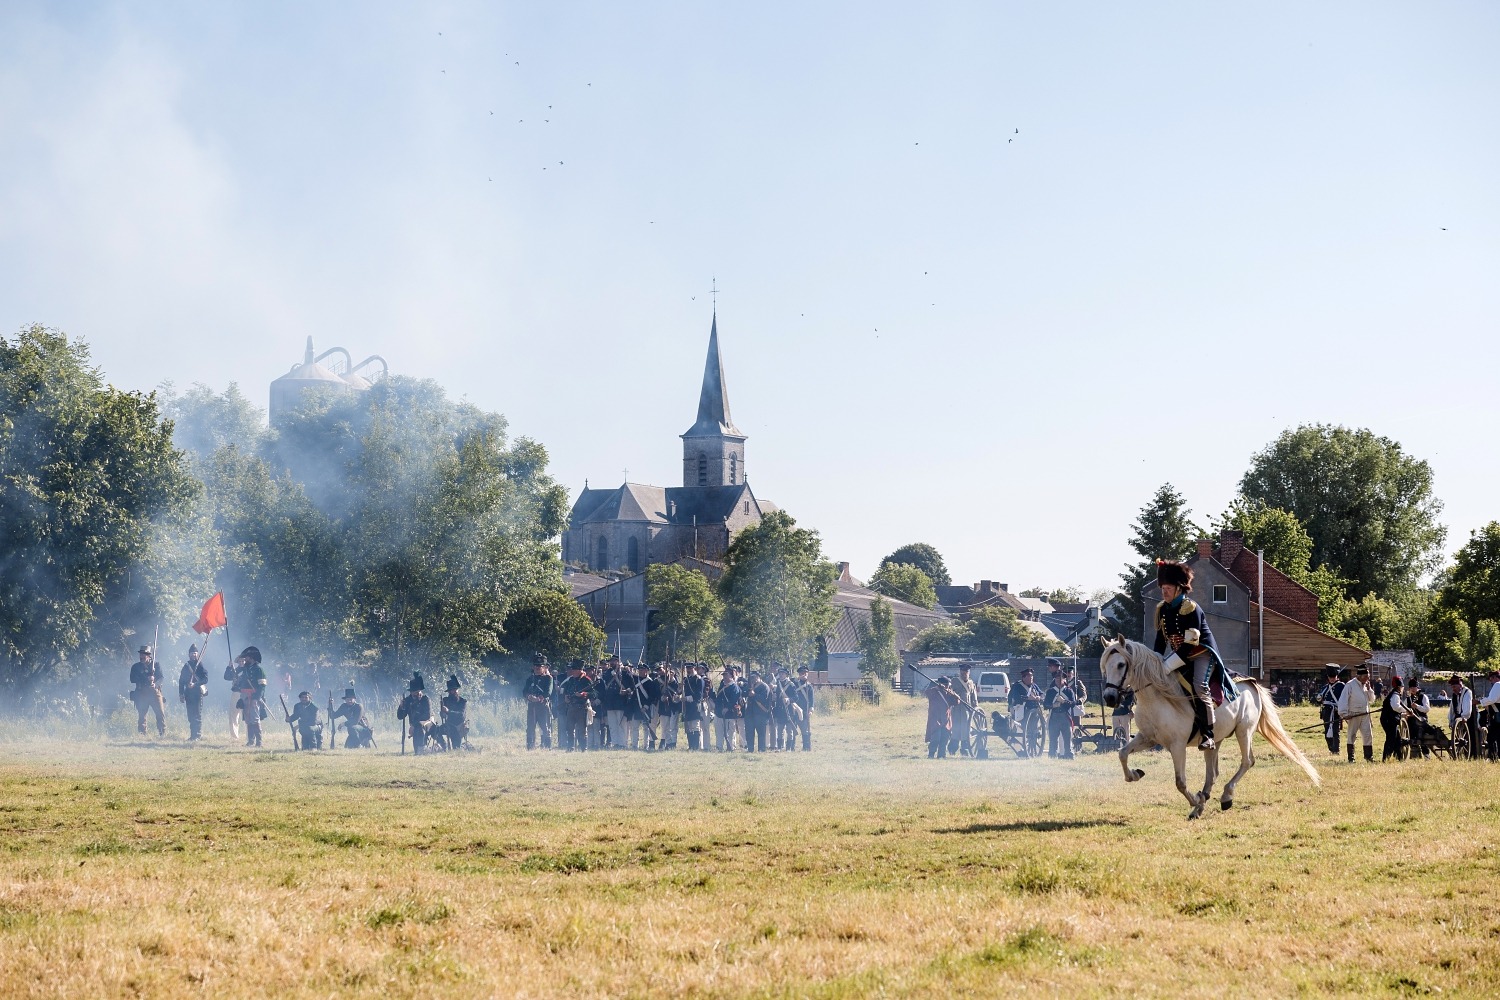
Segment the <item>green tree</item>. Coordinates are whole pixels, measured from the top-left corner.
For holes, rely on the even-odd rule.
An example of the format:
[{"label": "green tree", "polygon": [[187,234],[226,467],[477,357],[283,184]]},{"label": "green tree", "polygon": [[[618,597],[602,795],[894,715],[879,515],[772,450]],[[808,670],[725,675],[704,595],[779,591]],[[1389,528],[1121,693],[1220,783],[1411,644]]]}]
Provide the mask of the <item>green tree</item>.
[{"label": "green tree", "polygon": [[[1360,626],[1356,624],[1345,630],[1344,623],[1357,603],[1349,600],[1345,588],[1346,582],[1330,567],[1321,564],[1314,570],[1310,562],[1313,550],[1313,541],[1294,514],[1241,495],[1215,524],[1216,530],[1230,529],[1241,531],[1246,549],[1264,552],[1267,563],[1314,593],[1319,602],[1319,628],[1328,634],[1363,643]],[[1394,615],[1394,608],[1381,608],[1374,605],[1364,605],[1360,614],[1367,625],[1387,610]]]},{"label": "green tree", "polygon": [[649,637],[654,656],[678,658],[689,655],[696,661],[715,652],[720,641],[720,622],[725,608],[707,577],[700,571],[676,564],[652,564],[646,570],[648,602],[655,610],[653,618],[655,625]]},{"label": "green tree", "polygon": [[878,596],[871,601],[869,622],[860,622],[858,628],[858,644],[862,655],[861,668],[862,673],[886,681],[892,681],[901,667],[901,660],[896,648],[897,638],[892,607],[883,597]]},{"label": "green tree", "polygon": [[[1087,599],[1082,586],[1069,586],[1060,588],[1047,588],[1035,587],[1024,590],[1020,593],[1020,597],[1035,598],[1045,600],[1052,604],[1063,603],[1082,603]],[[1110,591],[1110,597],[1115,592]]]},{"label": "green tree", "polygon": [[946,586],[951,584],[951,579],[942,556],[934,546],[926,543],[912,543],[902,546],[885,557],[881,563],[881,567],[891,564],[914,566],[922,571],[935,586]]},{"label": "green tree", "polygon": [[607,638],[580,605],[567,595],[555,590],[534,590],[516,599],[503,621],[504,648],[509,655],[502,658],[500,672],[508,684],[521,683],[530,670],[531,658],[538,653],[544,654],[555,667],[577,658],[589,663],[597,662]]},{"label": "green tree", "polygon": [[881,564],[870,581],[870,588],[878,593],[922,608],[931,609],[937,604],[937,596],[932,580],[918,567],[910,564],[886,562]]},{"label": "green tree", "polygon": [[1122,584],[1120,596],[1111,609],[1110,620],[1116,631],[1138,641],[1142,638],[1144,611],[1141,589],[1155,577],[1157,559],[1183,560],[1192,552],[1199,530],[1190,519],[1182,496],[1169,484],[1163,484],[1140,512],[1132,527],[1131,547],[1141,558],[1140,562],[1127,565],[1120,577]]},{"label": "green tree", "polygon": [[986,607],[977,611],[965,622],[938,622],[919,633],[908,648],[924,654],[949,653],[968,653],[990,656],[1009,656],[1026,657],[1067,655],[1068,649],[1063,643],[1021,623],[1014,610],[1002,607]]},{"label": "green tree", "polygon": [[817,640],[831,629],[840,613],[831,603],[836,590],[837,569],[823,557],[818,532],[797,528],[795,520],[784,511],[774,511],[737,535],[726,553],[726,569],[718,584],[724,605],[722,650],[731,655],[762,664],[778,661],[789,666],[808,662],[813,656]]},{"label": "green tree", "polygon": [[160,620],[173,633],[183,628],[182,589],[163,579],[175,569],[157,564],[151,577],[140,574],[158,543],[192,522],[200,487],[188,472],[182,454],[172,446],[170,425],[162,419],[154,396],[114,390],[91,364],[87,347],[54,330],[35,324],[0,342],[0,529],[7,544],[0,560],[0,678],[14,689],[66,669],[68,658],[81,647],[105,644],[118,656],[127,645],[127,629],[145,635]]},{"label": "green tree", "polygon": [[1472,532],[1469,539],[1456,555],[1438,599],[1440,606],[1457,612],[1471,626],[1483,619],[1500,621],[1500,522],[1493,521],[1482,528]]},{"label": "green tree", "polygon": [[233,381],[222,394],[198,382],[179,395],[170,380],[157,389],[163,414],[172,421],[174,443],[200,463],[208,460],[223,447],[233,446],[246,453],[254,454],[260,451],[267,433],[265,414],[245,397]]},{"label": "green tree", "polygon": [[1363,429],[1356,430],[1328,425],[1307,425],[1285,432],[1255,456],[1239,487],[1244,497],[1292,513],[1312,540],[1311,566],[1326,565],[1347,582],[1350,595],[1357,600],[1370,593],[1387,599],[1416,586],[1421,578],[1438,567],[1446,531],[1438,521],[1443,506],[1432,494],[1432,470],[1426,462],[1407,456],[1398,443]]}]

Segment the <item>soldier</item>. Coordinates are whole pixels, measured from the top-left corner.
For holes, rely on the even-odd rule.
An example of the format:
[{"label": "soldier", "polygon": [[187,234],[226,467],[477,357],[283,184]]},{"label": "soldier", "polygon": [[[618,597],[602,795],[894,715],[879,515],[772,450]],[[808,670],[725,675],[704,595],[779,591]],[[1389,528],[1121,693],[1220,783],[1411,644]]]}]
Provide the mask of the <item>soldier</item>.
[{"label": "soldier", "polygon": [[951,734],[953,708],[959,701],[951,690],[951,679],[946,676],[941,676],[924,690],[928,703],[928,713],[925,739],[929,746],[928,758],[945,758]]},{"label": "soldier", "polygon": [[565,739],[561,740],[569,752],[576,748],[580,753],[588,750],[588,730],[592,685],[584,670],[582,659],[574,659],[569,663],[568,673],[559,686],[564,705],[563,722]]},{"label": "soldier", "polygon": [[953,733],[949,748],[950,754],[968,756],[972,754],[972,733],[979,702],[977,686],[971,676],[971,665],[966,662],[959,665],[959,677],[952,685],[953,692],[959,699],[961,704],[953,709]]},{"label": "soldier", "polygon": [[743,731],[743,690],[736,681],[736,669],[727,665],[723,670],[720,686],[715,696],[715,712],[717,716],[717,750],[722,751],[733,751],[739,748],[739,738]]},{"label": "soldier", "polygon": [[633,668],[628,664],[624,664],[617,670],[616,679],[623,720],[621,732],[616,743],[619,748],[640,749],[641,728],[648,720],[639,696],[639,685],[644,674],[644,667]]},{"label": "soldier", "polygon": [[607,730],[607,746],[611,749],[622,749],[625,745],[625,692],[630,686],[625,684],[623,690],[621,674],[624,669],[618,655],[612,655],[608,660],[599,680],[600,685],[599,696]]},{"label": "soldier", "polygon": [[296,727],[298,736],[298,745],[301,750],[322,749],[323,735],[323,726],[318,720],[318,707],[312,702],[310,692],[303,691],[298,694],[298,699],[294,707],[286,715],[286,721]]},{"label": "soldier", "polygon": [[810,672],[807,666],[798,667],[798,680],[791,688],[790,701],[799,710],[790,712],[794,725],[802,732],[802,750],[808,753],[811,749],[811,716],[813,712],[815,693],[809,678]]},{"label": "soldier", "polygon": [[771,743],[774,750],[780,751],[793,749],[794,731],[791,719],[789,696],[791,684],[789,674],[784,666],[776,665],[773,669],[771,681],[772,697]]},{"label": "soldier", "polygon": [[527,680],[523,688],[523,696],[527,705],[527,723],[526,746],[529,751],[536,748],[538,731],[542,749],[551,749],[550,725],[551,721],[551,703],[554,686],[546,656],[539,653],[533,657],[532,674]]},{"label": "soldier", "polygon": [[223,679],[230,683],[231,693],[236,700],[231,704],[229,719],[232,739],[238,739],[240,735],[240,726],[243,710],[243,701],[239,696],[240,682],[243,670],[237,663],[232,662],[225,668]]},{"label": "soldier", "polygon": [[663,667],[658,678],[659,695],[657,701],[657,749],[673,750],[677,748],[679,726],[682,704],[682,682],[679,677],[677,669],[668,664]]},{"label": "soldier", "polygon": [[201,655],[196,644],[192,644],[189,649],[186,661],[181,669],[178,681],[179,701],[185,704],[190,728],[189,741],[201,740],[202,713],[202,699],[207,695],[208,673],[201,660]]},{"label": "soldier", "polygon": [[689,751],[708,749],[706,722],[711,691],[707,679],[701,675],[702,664],[690,663],[687,667],[683,682],[682,713]]},{"label": "soldier", "polygon": [[1347,728],[1347,753],[1349,762],[1355,762],[1355,735],[1362,736],[1364,757],[1367,762],[1373,762],[1373,731],[1369,717],[1374,698],[1373,690],[1370,686],[1368,668],[1362,665],[1353,676],[1341,678],[1345,681],[1336,707]]},{"label": "soldier", "polygon": [[414,754],[420,754],[425,751],[433,724],[430,700],[426,697],[424,681],[418,671],[409,682],[408,693],[399,705],[397,712],[398,720],[406,720],[410,726]]},{"label": "soldier", "polygon": [[[658,737],[658,715],[663,684],[662,684],[660,668],[651,669],[641,664],[641,678],[637,681],[637,690],[636,699],[646,737],[646,749],[653,750],[661,746],[665,739],[665,733]],[[632,748],[637,747],[636,740],[632,738]]]},{"label": "soldier", "polygon": [[1324,672],[1324,683],[1318,693],[1318,699],[1320,703],[1320,717],[1324,724],[1324,736],[1330,753],[1337,755],[1339,747],[1342,722],[1338,712],[1338,704],[1344,684],[1340,679],[1339,668],[1336,664],[1326,664]]},{"label": "soldier", "polygon": [[345,723],[346,736],[345,749],[351,749],[371,746],[373,742],[373,735],[363,712],[362,705],[357,701],[356,690],[352,687],[347,687],[344,692],[342,703],[330,717],[336,729],[338,719],[343,719]]},{"label": "soldier", "polygon": [[130,698],[138,710],[138,733],[143,734],[147,733],[146,720],[148,711],[154,711],[159,735],[164,737],[164,700],[160,689],[163,681],[163,672],[155,661],[152,647],[143,644],[138,651],[139,661],[131,666],[129,678],[133,688]]},{"label": "soldier", "polygon": [[447,693],[440,703],[441,734],[449,749],[456,750],[462,747],[468,731],[466,718],[467,700],[459,695],[460,685],[456,675],[450,675],[446,687]]},{"label": "soldier", "polygon": [[748,675],[748,685],[745,710],[746,744],[745,748],[747,752],[766,752],[769,748],[769,734],[773,709],[771,688],[756,670],[751,670]]},{"label": "soldier", "polygon": [[262,746],[261,720],[264,716],[263,696],[268,682],[262,666],[260,650],[250,645],[236,659],[234,676],[240,696],[247,728],[247,746]]}]

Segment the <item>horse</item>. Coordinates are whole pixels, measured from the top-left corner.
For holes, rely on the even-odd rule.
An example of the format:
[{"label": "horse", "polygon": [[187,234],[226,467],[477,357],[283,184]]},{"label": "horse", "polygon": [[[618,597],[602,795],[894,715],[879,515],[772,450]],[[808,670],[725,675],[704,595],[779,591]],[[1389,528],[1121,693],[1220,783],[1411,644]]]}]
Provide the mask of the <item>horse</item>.
[{"label": "horse", "polygon": [[[1150,648],[1122,637],[1105,643],[1100,659],[1104,705],[1114,707],[1124,689],[1135,691],[1137,734],[1118,752],[1127,783],[1144,778],[1144,771],[1129,767],[1129,754],[1158,744],[1168,749],[1174,762],[1176,787],[1190,803],[1189,821],[1201,817],[1218,775],[1218,749],[1204,751],[1206,774],[1202,792],[1189,792],[1185,769],[1187,748],[1195,723],[1190,696],[1180,683],[1171,664],[1182,662],[1174,655],[1166,662]],[[1250,678],[1235,678],[1239,697],[1224,702],[1215,713],[1215,742],[1221,745],[1231,734],[1239,741],[1241,766],[1224,787],[1220,809],[1231,809],[1237,784],[1255,763],[1250,741],[1256,732],[1303,770],[1315,786],[1322,784],[1318,772],[1285,730],[1267,689]]]}]

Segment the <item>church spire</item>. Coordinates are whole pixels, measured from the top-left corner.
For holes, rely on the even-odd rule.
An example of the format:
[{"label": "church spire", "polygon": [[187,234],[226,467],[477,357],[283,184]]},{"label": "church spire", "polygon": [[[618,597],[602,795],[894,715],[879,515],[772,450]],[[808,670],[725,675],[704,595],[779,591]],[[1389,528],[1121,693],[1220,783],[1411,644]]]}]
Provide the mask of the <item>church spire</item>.
[{"label": "church spire", "polygon": [[715,435],[722,434],[742,436],[731,420],[726,381],[718,344],[716,310],[713,318],[696,422],[685,436]]}]

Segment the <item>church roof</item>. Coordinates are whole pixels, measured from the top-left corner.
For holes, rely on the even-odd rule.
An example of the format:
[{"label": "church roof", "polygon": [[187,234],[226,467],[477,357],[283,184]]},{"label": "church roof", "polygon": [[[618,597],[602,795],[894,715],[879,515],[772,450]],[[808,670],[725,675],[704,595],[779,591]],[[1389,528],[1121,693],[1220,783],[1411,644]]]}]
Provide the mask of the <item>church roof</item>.
[{"label": "church roof", "polygon": [[692,437],[726,435],[743,438],[744,436],[734,425],[731,418],[725,378],[718,345],[715,313],[712,324],[708,351],[696,422],[682,437]]},{"label": "church roof", "polygon": [[713,487],[660,487],[642,484],[626,483],[614,489],[586,489],[581,492],[570,515],[570,528],[587,523],[615,520],[685,525],[693,524],[695,516],[699,524],[723,523],[742,501],[749,501],[756,512],[763,515],[778,508],[772,503],[756,498],[748,484]]}]

